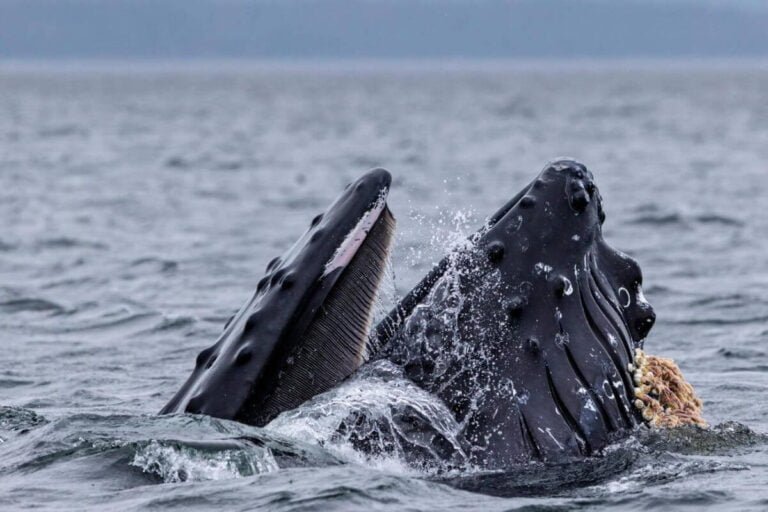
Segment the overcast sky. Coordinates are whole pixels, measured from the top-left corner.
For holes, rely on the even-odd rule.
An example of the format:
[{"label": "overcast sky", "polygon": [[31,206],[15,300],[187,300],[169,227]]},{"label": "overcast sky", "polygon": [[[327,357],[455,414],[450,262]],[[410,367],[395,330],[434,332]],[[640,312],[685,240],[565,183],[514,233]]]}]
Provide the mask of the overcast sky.
[{"label": "overcast sky", "polygon": [[586,57],[593,58],[642,57],[768,57],[768,0],[335,0],[0,0],[0,58],[301,58],[547,58]]}]

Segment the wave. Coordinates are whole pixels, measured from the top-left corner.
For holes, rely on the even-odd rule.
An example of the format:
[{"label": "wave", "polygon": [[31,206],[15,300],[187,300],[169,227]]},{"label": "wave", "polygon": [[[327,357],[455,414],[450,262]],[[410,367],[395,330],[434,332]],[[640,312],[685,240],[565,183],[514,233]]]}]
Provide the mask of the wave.
[{"label": "wave", "polygon": [[277,471],[279,466],[272,452],[269,448],[254,445],[245,441],[241,442],[197,443],[186,441],[151,440],[147,442],[137,443],[134,448],[135,453],[129,464],[139,468],[145,473],[157,476],[163,483],[230,479]]},{"label": "wave", "polygon": [[131,261],[130,266],[133,267],[147,267],[154,268],[157,272],[166,273],[177,270],[179,265],[177,261],[153,257],[142,257]]},{"label": "wave", "polygon": [[46,299],[27,297],[21,297],[12,299],[0,301],[0,312],[6,313],[33,312],[46,312],[56,314],[65,312],[66,308],[55,302]]},{"label": "wave", "polygon": [[[354,446],[344,440],[333,440],[318,415],[321,406],[318,402],[293,415],[285,415],[267,430],[196,415],[150,416],[76,414],[49,420],[29,409],[0,406],[0,476],[35,474],[52,485],[102,487],[107,494],[154,484],[183,484],[244,479],[250,487],[249,479],[274,474],[278,486],[290,481],[299,473],[320,485],[328,485],[330,474],[356,475],[359,487],[369,480],[388,479],[397,495],[412,482],[422,481],[489,495],[511,497],[564,495],[597,497],[662,485],[694,474],[746,470],[746,465],[730,462],[731,452],[768,443],[768,437],[737,423],[725,423],[709,429],[691,427],[669,430],[638,429],[633,437],[613,445],[594,457],[556,464],[532,463],[492,472],[466,467],[445,471],[421,470],[410,467],[399,454],[392,454],[388,464],[376,464],[361,454],[353,455]],[[342,408],[342,394],[336,394],[325,409]],[[207,494],[206,488],[186,487],[197,496]],[[346,396],[354,396],[352,389],[360,390],[360,383],[347,389]],[[173,487],[163,491],[178,496]],[[260,493],[273,492],[265,487]]]},{"label": "wave", "polygon": [[752,316],[720,318],[689,318],[673,320],[669,320],[666,322],[677,325],[696,326],[702,325],[715,326],[741,325],[758,323],[759,325],[768,321],[768,315],[752,315]]},{"label": "wave", "polygon": [[41,248],[60,249],[66,249],[83,248],[104,250],[109,248],[106,244],[101,242],[86,240],[73,237],[64,236],[40,240],[37,245]]},{"label": "wave", "polygon": [[285,468],[310,465],[318,466],[339,464],[338,460],[316,447],[284,439],[275,434],[237,423],[200,416],[142,416],[82,414],[67,416],[50,421],[29,409],[0,406],[0,431],[4,455],[0,463],[0,473],[8,474],[47,471],[54,467],[87,457],[98,457],[91,463],[100,467],[114,479],[136,468],[147,477],[145,483],[211,480],[244,477]]},{"label": "wave", "polygon": [[726,227],[741,227],[745,226],[745,222],[739,219],[721,214],[712,213],[698,214],[685,214],[678,212],[644,212],[630,219],[628,223],[638,225],[663,226],[668,226],[672,225],[683,226],[694,225],[698,224],[709,225],[714,224]]}]

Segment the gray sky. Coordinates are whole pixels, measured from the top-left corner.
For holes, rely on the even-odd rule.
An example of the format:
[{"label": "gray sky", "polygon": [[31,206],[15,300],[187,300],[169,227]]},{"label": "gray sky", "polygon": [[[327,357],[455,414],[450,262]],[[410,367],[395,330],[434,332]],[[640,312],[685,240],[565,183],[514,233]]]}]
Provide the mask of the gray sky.
[{"label": "gray sky", "polygon": [[768,0],[663,0],[289,0],[0,0],[0,58],[301,58],[550,58],[584,57],[597,58],[648,57],[768,57]]}]

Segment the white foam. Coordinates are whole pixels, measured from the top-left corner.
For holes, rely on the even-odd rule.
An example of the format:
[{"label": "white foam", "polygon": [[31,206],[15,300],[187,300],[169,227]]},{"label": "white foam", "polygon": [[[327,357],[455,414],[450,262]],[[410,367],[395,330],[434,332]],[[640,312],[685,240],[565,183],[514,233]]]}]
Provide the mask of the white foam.
[{"label": "white foam", "polygon": [[219,480],[237,478],[276,471],[279,467],[269,448],[254,447],[247,449],[242,448],[229,450],[211,451],[197,449],[175,442],[160,442],[152,439],[149,444],[137,450],[130,464],[140,468],[143,472],[156,474],[166,483],[189,481]]}]

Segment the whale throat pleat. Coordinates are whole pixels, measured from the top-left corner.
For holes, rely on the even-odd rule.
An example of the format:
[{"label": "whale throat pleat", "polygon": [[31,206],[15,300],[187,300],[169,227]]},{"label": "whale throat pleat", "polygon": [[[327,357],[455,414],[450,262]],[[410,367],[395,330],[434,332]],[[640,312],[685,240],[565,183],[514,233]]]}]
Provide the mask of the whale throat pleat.
[{"label": "whale throat pleat", "polygon": [[293,409],[310,398],[331,388],[354,372],[369,357],[369,336],[377,293],[387,268],[390,248],[395,228],[395,219],[386,207],[371,228],[362,245],[339,277],[325,301],[293,352],[284,363],[275,388],[263,405],[262,413],[270,419],[283,411]]}]

